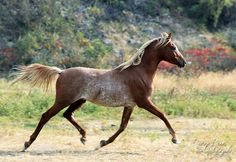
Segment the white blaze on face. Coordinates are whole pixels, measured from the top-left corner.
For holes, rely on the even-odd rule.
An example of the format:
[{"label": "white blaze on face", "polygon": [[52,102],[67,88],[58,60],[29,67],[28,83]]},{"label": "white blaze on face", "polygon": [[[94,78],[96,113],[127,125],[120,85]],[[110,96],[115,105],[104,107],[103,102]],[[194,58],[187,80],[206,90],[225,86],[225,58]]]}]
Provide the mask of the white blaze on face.
[{"label": "white blaze on face", "polygon": [[177,46],[172,42],[172,44],[175,48],[175,50],[174,50],[178,57],[182,58],[183,59],[184,58],[182,54],[180,52]]}]

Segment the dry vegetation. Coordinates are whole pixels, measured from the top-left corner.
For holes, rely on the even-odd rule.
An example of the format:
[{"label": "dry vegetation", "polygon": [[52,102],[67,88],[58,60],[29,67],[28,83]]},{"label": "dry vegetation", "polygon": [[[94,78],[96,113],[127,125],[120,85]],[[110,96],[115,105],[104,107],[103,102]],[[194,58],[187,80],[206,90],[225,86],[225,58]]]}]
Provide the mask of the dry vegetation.
[{"label": "dry vegetation", "polygon": [[155,78],[154,84],[155,90],[159,91],[170,91],[174,89],[182,90],[183,91],[187,91],[190,89],[196,89],[209,92],[214,93],[228,92],[232,94],[236,94],[236,82],[235,84],[236,76],[236,70],[229,72],[206,72],[196,76],[192,77],[179,77],[175,75],[167,75],[162,73],[158,73]]},{"label": "dry vegetation", "polygon": [[171,144],[170,137],[163,123],[159,120],[135,120],[130,122],[128,127],[122,135],[113,143],[99,150],[93,150],[98,146],[99,140],[107,138],[115,132],[118,128],[119,124],[118,120],[81,120],[87,131],[88,135],[88,140],[85,146],[79,142],[79,134],[66,120],[60,121],[52,120],[43,130],[36,141],[26,153],[18,152],[22,149],[22,145],[34,129],[29,123],[22,124],[18,123],[2,123],[0,133],[0,161],[6,161],[10,162],[27,161],[35,162],[42,161],[102,161],[158,161],[165,161],[169,162],[174,161],[210,161],[214,162],[235,161],[236,157],[235,150],[236,152],[235,143],[236,139],[235,132],[236,120],[212,119],[189,119],[177,118],[170,120],[177,131],[181,144],[177,145]]}]

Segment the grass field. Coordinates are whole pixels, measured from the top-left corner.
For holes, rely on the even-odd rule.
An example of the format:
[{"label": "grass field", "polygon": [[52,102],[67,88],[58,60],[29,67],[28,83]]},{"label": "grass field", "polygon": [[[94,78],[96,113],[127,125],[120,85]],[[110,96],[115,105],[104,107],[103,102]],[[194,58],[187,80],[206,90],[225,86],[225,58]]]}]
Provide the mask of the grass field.
[{"label": "grass field", "polygon": [[[179,77],[175,75],[159,73],[154,81],[154,90],[152,99],[156,105],[170,116],[181,116],[198,118],[205,117],[211,118],[213,117],[230,119],[236,117],[236,87],[235,83],[236,77],[236,70],[228,73],[204,73],[197,77]],[[46,93],[39,89],[35,88],[30,90],[28,86],[24,84],[18,84],[11,87],[8,82],[3,79],[0,82],[0,117],[5,117],[11,119],[23,119],[28,120],[37,118],[53,104],[55,92],[54,89]],[[76,113],[77,116],[91,118],[106,118],[117,119],[122,110],[118,108],[106,108],[89,103],[86,103],[78,114]],[[135,118],[155,118],[145,111],[137,108],[132,117]]]},{"label": "grass field", "polygon": [[54,90],[44,93],[42,90],[35,88],[31,90],[27,85],[22,84],[18,84],[11,87],[7,81],[1,78],[0,82],[0,161],[109,161],[221,161],[235,161],[236,157],[235,153],[236,135],[236,87],[235,83],[236,77],[236,71],[226,73],[204,73],[196,77],[185,77],[161,73],[157,74],[154,83],[154,90],[152,99],[158,107],[167,113],[171,123],[175,129],[182,144],[176,145],[172,144],[166,128],[161,120],[141,109],[135,108],[128,127],[125,131],[113,144],[98,150],[94,150],[101,139],[106,139],[114,133],[118,128],[122,112],[122,108],[106,108],[89,103],[86,103],[81,110],[75,113],[76,119],[80,121],[87,131],[88,137],[88,143],[84,146],[79,142],[80,135],[72,126],[72,125],[62,117],[63,110],[47,124],[33,145],[24,153],[18,152],[22,149],[24,141],[28,139],[36,126],[41,115],[45,111],[53,104],[54,98]]}]

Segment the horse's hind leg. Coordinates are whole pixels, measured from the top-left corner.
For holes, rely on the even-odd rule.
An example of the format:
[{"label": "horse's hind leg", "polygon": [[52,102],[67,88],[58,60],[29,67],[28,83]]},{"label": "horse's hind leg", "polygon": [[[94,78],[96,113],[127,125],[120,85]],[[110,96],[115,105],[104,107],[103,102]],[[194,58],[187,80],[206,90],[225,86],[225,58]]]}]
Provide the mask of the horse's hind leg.
[{"label": "horse's hind leg", "polygon": [[30,137],[29,141],[26,141],[24,145],[24,149],[21,151],[24,151],[34,142],[44,125],[55,115],[62,109],[66,106],[57,105],[59,104],[54,104],[51,108],[44,113],[43,113],[39,122],[35,130],[31,136]]},{"label": "horse's hind leg", "polygon": [[81,139],[80,139],[83,144],[85,144],[86,140],[86,133],[84,129],[76,122],[73,116],[73,112],[77,109],[81,107],[83,104],[84,103],[87,101],[83,99],[81,99],[71,104],[68,109],[64,112],[63,116],[74,125],[75,128],[79,131],[82,136]]},{"label": "horse's hind leg", "polygon": [[124,131],[127,126],[129,120],[133,110],[133,107],[125,107],[123,113],[121,122],[120,127],[117,132],[106,141],[105,140],[101,140],[100,143],[100,147],[102,147],[112,142],[117,138],[120,133]]}]

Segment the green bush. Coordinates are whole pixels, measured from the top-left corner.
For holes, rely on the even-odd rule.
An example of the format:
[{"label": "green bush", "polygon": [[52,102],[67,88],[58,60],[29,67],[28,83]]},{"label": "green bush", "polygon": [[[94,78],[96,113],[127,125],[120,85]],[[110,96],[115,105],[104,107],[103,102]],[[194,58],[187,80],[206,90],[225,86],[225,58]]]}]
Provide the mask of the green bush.
[{"label": "green bush", "polygon": [[87,12],[91,15],[96,16],[94,17],[99,17],[103,15],[104,13],[104,11],[102,9],[95,6],[90,6],[92,7],[88,7],[88,11]]},{"label": "green bush", "polygon": [[236,34],[236,30],[232,30],[231,32],[230,30],[226,39],[228,40],[229,45],[235,49],[236,51],[236,40],[235,42]]},{"label": "green bush", "polygon": [[221,22],[220,18],[223,18],[220,16],[224,13],[222,12],[228,12],[232,6],[236,5],[235,1],[233,0],[192,0],[194,1],[183,0],[176,3],[184,7],[184,14],[186,14],[190,17],[194,19],[201,24],[203,24],[209,27],[210,28],[215,28],[217,27],[219,22]]},{"label": "green bush", "polygon": [[36,0],[28,1],[30,0],[20,0],[22,1],[14,0],[9,1],[7,0],[2,0],[0,3],[0,19],[1,25],[5,26],[4,27],[2,31],[1,29],[0,32],[9,33],[11,34],[13,38],[17,38],[18,37],[23,33],[27,32],[32,26],[32,22],[36,22],[41,17],[40,12],[40,7],[39,7],[41,2]]},{"label": "green bush", "polygon": [[102,2],[106,4],[111,6],[120,7],[121,10],[124,6],[125,4],[125,1],[123,0],[99,0]]}]

